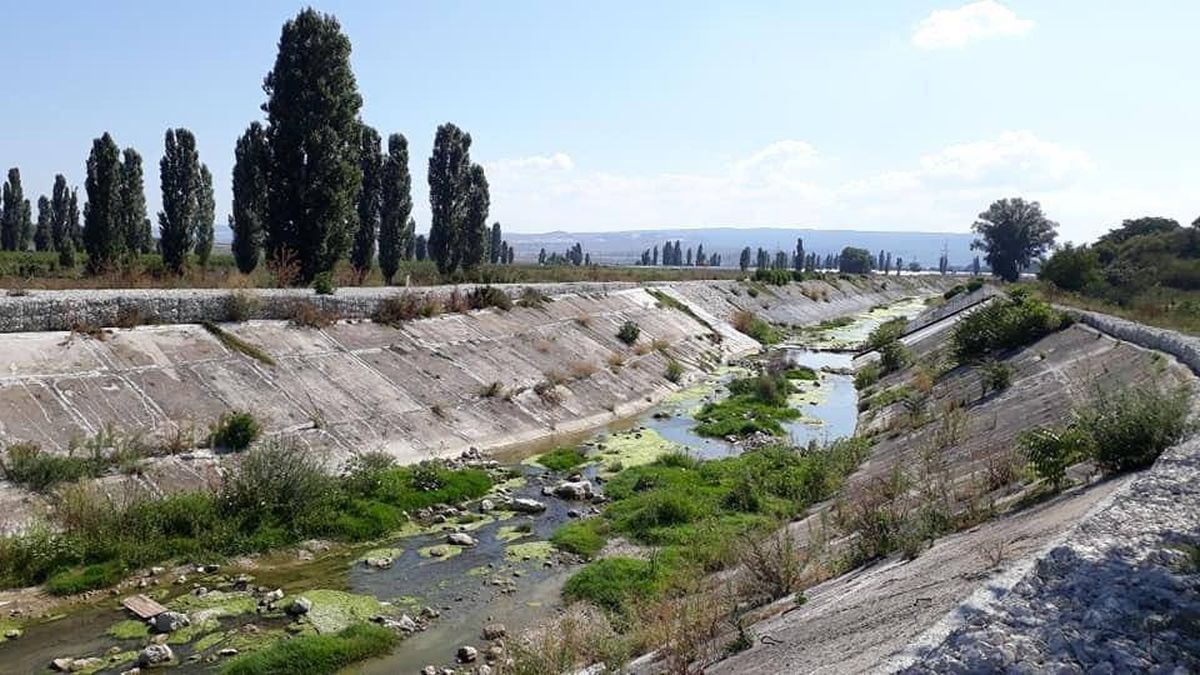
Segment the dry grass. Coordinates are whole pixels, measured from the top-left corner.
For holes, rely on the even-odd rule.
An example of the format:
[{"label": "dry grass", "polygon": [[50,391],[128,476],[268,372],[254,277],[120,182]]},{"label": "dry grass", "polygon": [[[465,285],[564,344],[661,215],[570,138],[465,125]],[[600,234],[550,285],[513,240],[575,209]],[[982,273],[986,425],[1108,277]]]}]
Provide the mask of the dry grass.
[{"label": "dry grass", "polygon": [[587,379],[593,375],[599,370],[599,366],[590,361],[585,360],[581,360],[572,363],[570,366],[570,371],[572,379],[577,380]]},{"label": "dry grass", "polygon": [[614,373],[617,372],[625,365],[626,361],[624,354],[618,351],[613,351],[607,358],[607,364]]},{"label": "dry grass", "polygon": [[652,344],[648,342],[638,342],[633,348],[634,354],[638,356],[644,356],[655,350]]},{"label": "dry grass", "polygon": [[289,310],[289,320],[294,326],[312,328],[322,328],[330,326],[339,319],[336,313],[321,308],[311,301],[302,299],[293,302]]}]

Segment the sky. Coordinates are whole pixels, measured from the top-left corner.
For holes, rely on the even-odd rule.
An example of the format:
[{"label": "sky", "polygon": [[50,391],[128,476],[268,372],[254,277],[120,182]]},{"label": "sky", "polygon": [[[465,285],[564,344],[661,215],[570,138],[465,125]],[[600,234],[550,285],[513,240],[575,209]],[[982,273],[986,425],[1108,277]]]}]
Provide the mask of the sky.
[{"label": "sky", "polygon": [[[485,166],[491,186],[491,216],[511,232],[586,231],[718,226],[756,226],[964,232],[993,199],[1016,196],[1039,200],[1065,240],[1088,241],[1129,217],[1161,214],[1190,224],[1200,213],[1200,76],[1193,39],[1200,3],[1159,0],[937,1],[674,1],[536,2],[355,0],[312,4],[337,16],[353,45],[352,64],[364,102],[362,118],[384,135],[401,132],[409,138],[418,231],[428,228],[427,161],[436,125],[451,120],[473,135],[472,158]],[[261,114],[262,79],[273,63],[280,27],[303,6],[274,0],[180,3],[140,0],[52,3],[0,0],[0,57],[5,104],[0,110],[0,167],[20,166],[27,197],[49,192],[56,172],[82,188],[90,141],[105,131],[143,154],[150,213],[159,210],[158,163],[167,127],[190,127],[216,180],[218,240],[226,240],[234,141]]]}]

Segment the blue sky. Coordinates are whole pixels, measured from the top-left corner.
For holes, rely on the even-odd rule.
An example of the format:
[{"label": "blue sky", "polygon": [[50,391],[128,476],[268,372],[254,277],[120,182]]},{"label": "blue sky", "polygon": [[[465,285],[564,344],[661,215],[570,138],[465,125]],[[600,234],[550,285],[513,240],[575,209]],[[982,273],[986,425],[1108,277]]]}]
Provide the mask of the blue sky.
[{"label": "blue sky", "polygon": [[[362,117],[385,135],[398,130],[410,138],[418,230],[429,224],[424,171],[436,124],[452,120],[474,136],[473,157],[489,170],[493,218],[516,231],[636,229],[725,225],[964,231],[993,198],[1016,195],[1039,199],[1068,240],[1088,240],[1127,217],[1157,213],[1190,222],[1200,214],[1200,74],[1193,45],[1200,3],[1141,1],[819,2],[359,2],[314,3],[339,18],[354,47],[353,64],[365,102]],[[181,3],[138,1],[39,3],[4,1],[0,29],[6,107],[0,113],[0,167],[20,166],[29,197],[48,192],[57,171],[81,187],[90,140],[104,131],[144,154],[151,210],[159,206],[157,164],[167,126],[190,127],[216,179],[219,225],[227,215],[234,139],[261,112],[261,80],[273,62],[280,26],[302,6],[276,1]]]}]

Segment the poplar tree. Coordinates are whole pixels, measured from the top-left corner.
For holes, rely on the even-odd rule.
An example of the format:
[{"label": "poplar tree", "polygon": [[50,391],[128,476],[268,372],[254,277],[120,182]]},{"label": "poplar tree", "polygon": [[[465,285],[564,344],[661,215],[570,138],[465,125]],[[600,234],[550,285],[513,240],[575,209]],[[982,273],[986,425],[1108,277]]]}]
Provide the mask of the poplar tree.
[{"label": "poplar tree", "polygon": [[27,201],[24,197],[19,168],[14,167],[9,169],[6,181],[3,186],[2,203],[2,213],[0,213],[0,247],[4,250],[18,250],[25,235],[29,215]]},{"label": "poplar tree", "polygon": [[148,253],[152,248],[152,237],[150,222],[147,216],[142,159],[139,153],[132,148],[126,148],[123,152],[121,188],[121,225],[125,251],[129,254]]},{"label": "poplar tree", "polygon": [[[380,267],[386,282],[390,285],[398,269],[400,259],[407,254],[416,224],[410,218],[412,209],[411,179],[407,141],[403,135],[397,133],[389,135],[387,156],[381,163],[379,192],[380,197],[379,254]],[[425,239],[422,235],[414,242],[416,258],[423,261],[426,251]]]},{"label": "poplar tree", "polygon": [[503,263],[507,256],[506,244],[502,236],[501,227],[499,222],[494,222],[491,230],[489,252],[489,262],[493,264]]},{"label": "poplar tree", "polygon": [[52,190],[51,201],[52,224],[51,228],[52,246],[54,250],[61,251],[68,240],[73,239],[69,221],[71,193],[67,185],[64,175],[58,174],[55,178]]},{"label": "poplar tree", "polygon": [[53,221],[52,205],[50,199],[45,196],[41,196],[38,200],[38,214],[37,223],[34,236],[34,246],[37,251],[45,251],[50,250],[53,243],[52,233]]},{"label": "poplar tree", "polygon": [[84,242],[83,229],[81,223],[77,188],[72,188],[70,194],[68,205],[67,227],[74,250],[79,250],[84,247]]},{"label": "poplar tree", "polygon": [[362,176],[359,164],[361,98],[350,64],[351,44],[336,18],[308,7],[283,25],[274,67],[264,80],[269,143],[267,253],[273,260],[283,256],[286,248],[296,255],[301,281],[308,284],[319,273],[331,270],[346,254],[351,240]]},{"label": "poplar tree", "polygon": [[87,202],[84,209],[83,243],[88,255],[88,268],[91,273],[106,272],[123,254],[125,247],[122,223],[122,176],[123,172],[119,148],[108,132],[95,139],[87,163],[87,177],[85,183]]},{"label": "poplar tree", "polygon": [[257,121],[252,123],[237,141],[235,147],[235,162],[232,174],[233,203],[230,224],[233,236],[232,251],[239,270],[246,275],[252,272],[259,263],[267,217],[267,171],[269,163],[269,150],[266,133],[262,125]]},{"label": "poplar tree", "polygon": [[205,164],[200,164],[199,180],[196,190],[196,198],[197,206],[193,226],[194,250],[199,263],[203,267],[207,267],[214,243],[215,202],[213,190],[211,173]]},{"label": "poplar tree", "polygon": [[188,129],[167,129],[164,143],[165,151],[160,163],[160,173],[163,210],[158,213],[161,249],[165,267],[176,273],[182,273],[189,252],[195,244],[194,238],[199,209],[199,186],[201,182],[201,169],[193,135]]},{"label": "poplar tree", "polygon": [[751,248],[747,246],[741,252],[739,260],[739,267],[742,272],[746,272],[750,267],[752,260],[752,253]]},{"label": "poplar tree", "polygon": [[383,160],[381,148],[381,139],[377,131],[368,125],[363,124],[360,133],[360,151],[359,166],[363,177],[357,203],[357,226],[350,255],[351,265],[361,281],[370,272],[375,254],[376,238],[378,234],[381,215],[381,176]]},{"label": "poplar tree", "polygon": [[418,261],[425,261],[428,257],[428,247],[426,234],[416,235],[414,248],[415,258]]},{"label": "poplar tree", "polygon": [[465,217],[467,197],[471,186],[471,165],[469,153],[472,138],[452,123],[438,126],[429,163],[428,178],[430,191],[431,221],[428,242],[428,253],[437,265],[439,273],[445,275],[453,272],[462,261],[462,224]]},{"label": "poplar tree", "polygon": [[489,232],[486,222],[490,206],[489,186],[482,165],[472,164],[469,171],[468,186],[461,238],[462,245],[461,262],[464,270],[473,269],[484,261]]},{"label": "poplar tree", "polygon": [[416,224],[414,219],[410,217],[407,224],[404,229],[402,235],[402,241],[405,242],[404,253],[404,259],[411,260],[415,259],[416,243],[415,230]]}]

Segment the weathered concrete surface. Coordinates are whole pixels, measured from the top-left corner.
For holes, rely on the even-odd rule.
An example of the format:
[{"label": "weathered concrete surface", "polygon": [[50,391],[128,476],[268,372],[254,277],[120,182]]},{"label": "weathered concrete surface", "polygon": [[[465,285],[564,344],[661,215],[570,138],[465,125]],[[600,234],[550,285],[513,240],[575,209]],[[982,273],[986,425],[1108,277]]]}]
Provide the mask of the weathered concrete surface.
[{"label": "weathered concrete surface", "polygon": [[1031,553],[1070,530],[1087,511],[1118,485],[1110,482],[1087,491],[1078,492],[958,534],[942,538],[913,561],[883,563],[826,581],[805,591],[806,603],[801,607],[754,625],[751,629],[756,645],[705,670],[713,674],[855,673],[873,671],[893,653],[914,640],[979,586],[981,581],[1010,567],[1020,557]]}]

